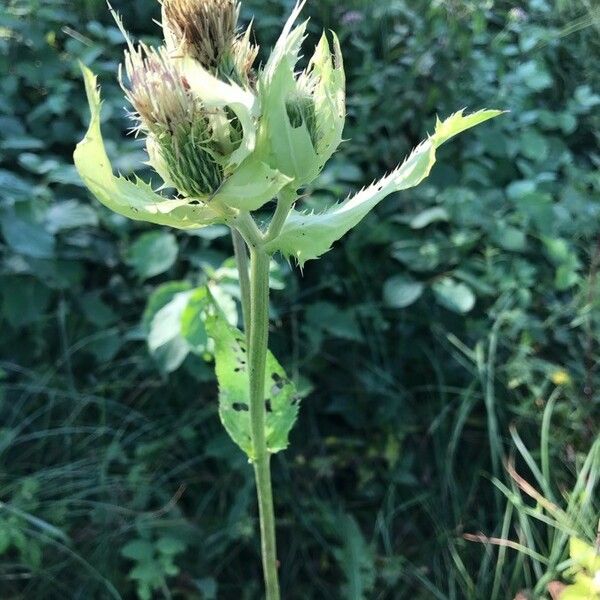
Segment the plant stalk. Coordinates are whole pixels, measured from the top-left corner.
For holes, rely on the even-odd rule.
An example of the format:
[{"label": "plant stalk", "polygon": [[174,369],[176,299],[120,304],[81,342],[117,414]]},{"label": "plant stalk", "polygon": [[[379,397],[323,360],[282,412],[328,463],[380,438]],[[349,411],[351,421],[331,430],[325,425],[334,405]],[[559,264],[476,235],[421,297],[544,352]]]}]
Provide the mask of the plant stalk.
[{"label": "plant stalk", "polygon": [[249,261],[247,247],[242,235],[236,229],[232,229],[231,231],[235,256],[239,278],[242,310],[243,324],[246,335],[246,342],[249,347],[249,336],[251,321],[251,317],[250,313],[251,309],[250,284]]},{"label": "plant stalk", "polygon": [[265,237],[265,243],[269,243],[278,237],[288,217],[292,207],[297,199],[296,191],[284,189],[280,194],[277,203],[276,209]]},{"label": "plant stalk", "polygon": [[255,246],[250,249],[251,262],[250,285],[250,329],[248,353],[249,364],[250,406],[251,430],[254,453],[254,466],[259,508],[262,559],[266,593],[266,600],[280,600],[277,566],[275,522],[270,467],[270,455],[267,448],[265,427],[266,423],[265,386],[267,350],[268,346],[269,278],[270,256],[261,246]]}]

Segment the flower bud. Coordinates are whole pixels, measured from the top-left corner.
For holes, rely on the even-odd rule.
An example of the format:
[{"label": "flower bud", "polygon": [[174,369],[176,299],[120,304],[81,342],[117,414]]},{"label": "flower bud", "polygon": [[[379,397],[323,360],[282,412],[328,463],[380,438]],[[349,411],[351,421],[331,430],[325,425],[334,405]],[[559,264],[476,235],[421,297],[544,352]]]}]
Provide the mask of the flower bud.
[{"label": "flower bud", "polygon": [[181,196],[200,201],[204,204],[217,201],[234,208],[250,210],[262,206],[292,180],[270,166],[259,156],[254,153],[256,142],[256,121],[259,115],[256,95],[232,82],[227,83],[210,74],[199,62],[190,57],[175,57],[166,48],[154,49],[143,46],[136,48],[130,43],[125,62],[126,84],[121,73],[121,84],[135,111],[132,115],[136,122],[134,130],[145,135],[150,164],[164,180],[165,186],[177,189]]},{"label": "flower bud", "polygon": [[324,33],[306,70],[298,75],[295,70],[307,26],[306,22],[293,29],[293,25],[304,4],[299,2],[287,23],[265,68],[259,75],[258,87],[263,113],[258,151],[268,156],[270,165],[294,180],[293,185],[297,188],[307,184],[315,179],[341,142],[346,113],[345,104],[345,76],[341,51],[337,37],[333,35],[333,51]]},{"label": "flower bud", "polygon": [[297,77],[296,94],[289,97],[287,101],[287,113],[292,127],[299,127],[297,120],[299,112],[308,131],[315,151],[322,165],[330,158],[339,145],[345,120],[345,81],[341,51],[337,37],[334,34],[334,51],[332,55],[326,35],[324,33],[306,70]]}]

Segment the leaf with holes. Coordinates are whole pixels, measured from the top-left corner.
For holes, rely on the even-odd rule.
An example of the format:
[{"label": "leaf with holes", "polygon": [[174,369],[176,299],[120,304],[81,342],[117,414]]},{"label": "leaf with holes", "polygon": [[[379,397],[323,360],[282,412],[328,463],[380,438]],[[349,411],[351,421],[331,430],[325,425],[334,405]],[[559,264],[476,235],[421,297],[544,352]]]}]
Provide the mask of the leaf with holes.
[{"label": "leaf with holes", "polygon": [[[219,412],[222,423],[234,442],[253,460],[255,456],[251,438],[250,405],[248,378],[248,361],[245,337],[243,333],[228,323],[222,315],[216,314],[208,317],[206,323],[207,332],[215,344],[216,373],[219,385]],[[266,415],[266,432],[267,448],[270,453],[276,453],[287,448],[289,434],[297,418],[299,399],[296,393],[296,388],[274,356],[269,352],[267,358],[265,389]]]}]

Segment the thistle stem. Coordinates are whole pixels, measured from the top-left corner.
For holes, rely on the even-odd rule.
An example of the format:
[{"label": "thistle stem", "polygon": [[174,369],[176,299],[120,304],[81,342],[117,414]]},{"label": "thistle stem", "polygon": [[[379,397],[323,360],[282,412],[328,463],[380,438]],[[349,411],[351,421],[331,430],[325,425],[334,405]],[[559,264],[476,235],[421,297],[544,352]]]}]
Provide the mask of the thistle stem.
[{"label": "thistle stem", "polygon": [[271,242],[280,234],[283,227],[293,205],[297,198],[296,192],[284,189],[279,196],[275,212],[270,223],[268,230],[265,237],[265,243]]},{"label": "thistle stem", "polygon": [[239,276],[241,299],[243,321],[243,325],[246,332],[247,344],[249,344],[249,336],[251,321],[251,317],[250,313],[251,307],[250,287],[249,260],[246,244],[242,236],[235,228],[231,230],[237,268]]},{"label": "thistle stem", "polygon": [[250,248],[259,246],[264,242],[264,237],[249,212],[239,212],[229,223],[232,228],[237,230],[242,236],[244,240]]},{"label": "thistle stem", "polygon": [[268,343],[269,279],[270,256],[265,252],[262,246],[255,246],[250,249],[251,260],[250,289],[250,329],[248,353],[249,359],[250,411],[252,442],[255,456],[254,466],[259,509],[262,559],[266,593],[266,600],[280,600],[277,567],[275,523],[270,467],[270,455],[267,448],[265,427],[266,423],[265,388],[266,364]]}]

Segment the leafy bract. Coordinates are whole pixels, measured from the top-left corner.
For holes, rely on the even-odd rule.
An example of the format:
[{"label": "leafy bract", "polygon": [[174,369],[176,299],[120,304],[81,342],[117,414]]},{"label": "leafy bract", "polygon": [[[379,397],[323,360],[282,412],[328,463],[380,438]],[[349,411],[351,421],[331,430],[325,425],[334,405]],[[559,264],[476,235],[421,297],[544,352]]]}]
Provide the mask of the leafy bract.
[{"label": "leafy bract", "polygon": [[258,209],[277,195],[292,179],[262,161],[258,155],[252,155],[226,180],[216,196],[221,201],[228,206],[245,211],[253,211]]},{"label": "leafy bract", "polygon": [[231,168],[240,165],[254,150],[256,142],[256,119],[259,115],[259,109],[258,100],[253,93],[240,87],[233,82],[225,83],[210,73],[198,62],[192,58],[186,56],[178,60],[180,70],[191,90],[202,101],[202,105],[209,110],[216,110],[215,115],[219,118],[223,109],[229,108],[236,116],[242,128],[242,140],[238,148],[230,154],[224,167]]},{"label": "leafy bract", "polygon": [[266,66],[259,79],[259,91],[263,113],[259,144],[259,152],[268,152],[270,164],[277,164],[279,169],[291,177],[306,173],[312,170],[315,154],[307,125],[303,122],[297,127],[292,126],[287,111],[287,100],[296,94],[295,66],[298,60],[301,45],[305,37],[307,21],[292,30],[293,24],[299,15],[301,7],[297,5],[287,22]]},{"label": "leafy bract", "polygon": [[418,186],[429,174],[436,160],[436,149],[454,136],[466,130],[501,114],[499,110],[484,110],[465,116],[461,110],[442,122],[438,120],[434,134],[416,148],[403,164],[387,176],[339,204],[321,213],[309,213],[293,210],[279,236],[269,244],[268,249],[272,252],[280,252],[288,258],[294,257],[302,267],[306,261],[317,258],[331,249],[332,244],[353,228],[380,202],[392,193]]},{"label": "leafy bract", "polygon": [[[216,372],[219,385],[219,412],[222,423],[232,439],[247,455],[252,461],[256,455],[252,443],[250,415],[250,407],[247,348],[244,334],[236,328],[229,324],[219,312],[206,318],[206,328],[209,335],[214,341],[215,351]],[[289,434],[297,418],[299,400],[295,387],[271,352],[267,356],[265,385],[266,419],[266,438],[267,448],[270,453],[276,453],[287,448]]]},{"label": "leafy bract", "polygon": [[223,167],[227,177],[223,184],[209,200],[217,200],[230,207],[248,211],[256,210],[275,197],[292,179],[266,163],[262,153],[256,150],[257,128],[257,121],[260,115],[259,100],[253,93],[238,86],[233,82],[226,83],[216,78],[189,56],[179,62],[181,70],[194,94],[202,100],[203,105],[208,111],[215,110],[218,118],[226,118],[224,110],[228,109],[234,113],[242,128],[242,139],[238,148],[232,151]]},{"label": "leafy bract", "polygon": [[193,229],[221,222],[223,218],[210,206],[191,202],[187,199],[167,199],[153,191],[151,186],[138,179],[134,182],[114,174],[103,142],[100,124],[101,102],[95,75],[82,64],[82,68],[91,115],[90,125],[85,137],[77,146],[74,155],[75,165],[83,181],[100,202],[115,212],[129,218],[182,229]]},{"label": "leafy bract", "polygon": [[345,77],[339,41],[334,33],[334,48],[332,53],[327,37],[323,35],[306,70],[298,75],[296,69],[302,43],[305,38],[308,20],[294,27],[305,2],[298,2],[295,7],[265,67],[259,75],[258,87],[263,115],[258,140],[257,151],[271,166],[293,179],[296,188],[313,181],[341,142],[345,116]]},{"label": "leafy bract", "polygon": [[327,36],[323,34],[306,71],[306,76],[314,81],[315,116],[317,121],[318,139],[316,143],[316,148],[319,160],[317,167],[319,173],[341,143],[346,115],[346,80],[342,52],[339,40],[336,34],[332,32],[333,42],[333,53],[330,47]]}]

